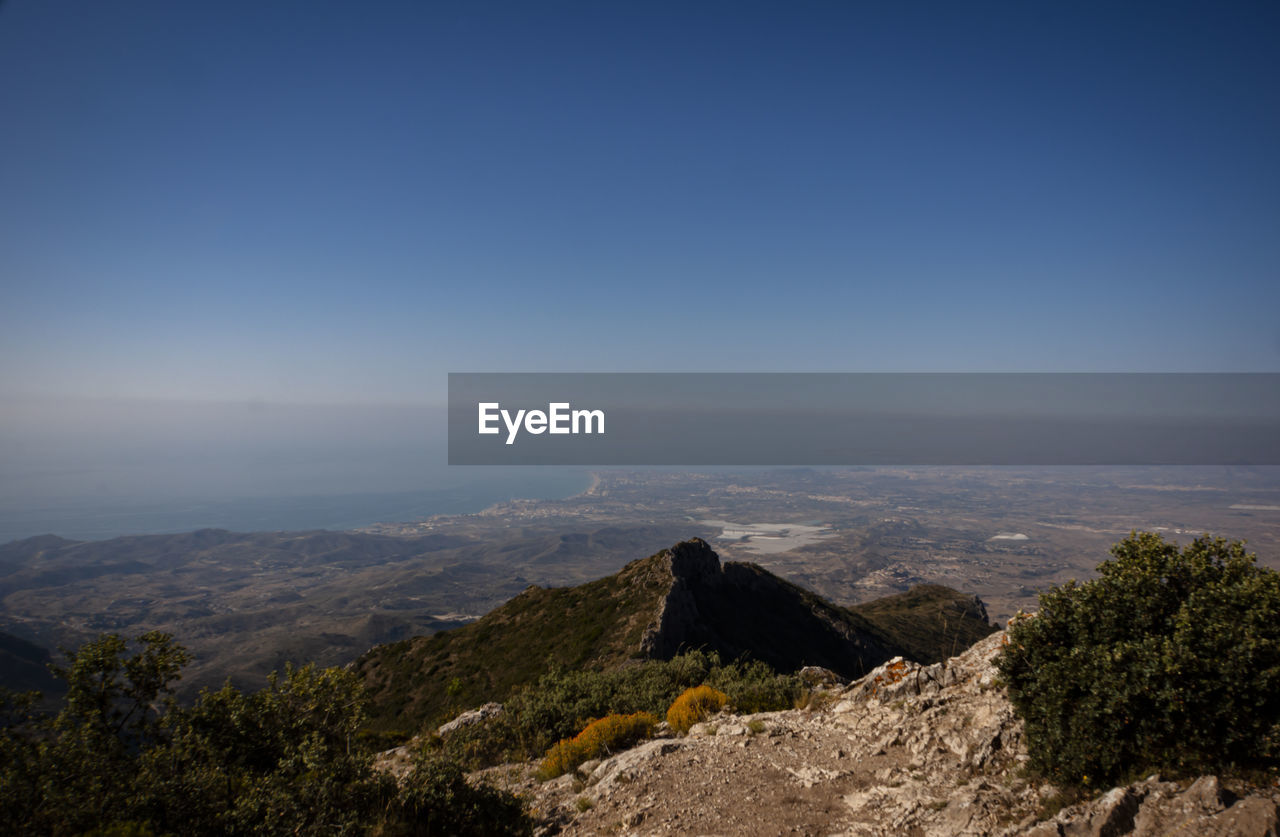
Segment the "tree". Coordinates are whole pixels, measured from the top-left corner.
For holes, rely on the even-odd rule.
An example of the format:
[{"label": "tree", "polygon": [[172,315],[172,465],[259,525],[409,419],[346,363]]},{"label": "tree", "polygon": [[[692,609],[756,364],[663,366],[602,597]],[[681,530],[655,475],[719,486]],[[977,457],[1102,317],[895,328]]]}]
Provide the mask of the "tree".
[{"label": "tree", "polygon": [[161,717],[172,704],[172,686],[190,655],[166,633],[150,632],[129,643],[117,635],[103,635],[68,654],[68,665],[53,670],[68,686],[61,709],[52,721],[29,712],[34,703],[28,699],[26,713],[9,713],[3,739],[4,759],[0,777],[0,831],[7,833],[81,833],[102,825],[127,819],[133,793],[131,782],[136,754],[161,742]]},{"label": "tree", "polygon": [[167,634],[151,632],[130,643],[115,635],[103,635],[70,655],[68,664],[56,671],[69,685],[61,711],[52,719],[36,715],[37,695],[0,695],[0,834],[82,835],[141,837],[148,835],[342,835],[525,834],[532,829],[517,799],[487,786],[470,784],[457,765],[440,755],[423,756],[404,785],[373,768],[373,754],[358,734],[365,723],[365,697],[357,675],[340,668],[286,667],[283,676],[271,675],[266,688],[246,694],[228,684],[218,691],[204,691],[191,706],[179,706],[172,698],[172,686],[190,655]]},{"label": "tree", "polygon": [[998,665],[1015,709],[1024,720],[1032,767],[1060,783],[1098,785],[1155,769],[1172,774],[1275,766],[1280,758],[1280,573],[1260,567],[1240,542],[1202,536],[1182,550],[1153,533],[1133,533],[1110,550],[1114,558],[1099,566],[1099,578],[1080,584],[1073,582],[1042,594],[1036,616],[1012,622]]},{"label": "tree", "polygon": [[149,814],[165,830],[191,833],[191,823],[202,823],[198,833],[361,834],[383,804],[395,793],[395,782],[373,770],[371,756],[356,738],[364,720],[364,697],[358,678],[347,670],[309,665],[299,668],[287,666],[283,677],[272,674],[266,688],[246,695],[228,684],[216,692],[204,692],[194,705],[173,715],[170,724],[174,733],[168,745],[148,753],[142,767],[154,792]]},{"label": "tree", "polygon": [[153,631],[137,637],[138,650],[129,656],[129,644],[118,635],[104,634],[72,653],[67,667],[54,669],[55,674],[67,683],[68,689],[56,725],[62,731],[79,730],[102,737],[122,747],[136,749],[152,741],[159,732],[159,719],[173,693],[172,684],[181,678],[181,670],[191,659],[184,646],[176,644],[170,634]]}]

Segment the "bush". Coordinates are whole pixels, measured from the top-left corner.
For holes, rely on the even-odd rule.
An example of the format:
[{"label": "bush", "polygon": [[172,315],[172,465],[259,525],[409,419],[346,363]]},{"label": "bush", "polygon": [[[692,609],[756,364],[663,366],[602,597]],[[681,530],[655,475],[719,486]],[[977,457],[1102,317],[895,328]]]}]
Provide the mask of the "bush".
[{"label": "bush", "polygon": [[667,721],[672,730],[682,734],[687,733],[692,726],[701,721],[709,715],[722,709],[728,701],[728,695],[707,685],[701,685],[685,691],[673,702],[667,712]]},{"label": "bush", "polygon": [[997,661],[1014,707],[1025,722],[1032,768],[1065,785],[1101,785],[1153,770],[1174,774],[1271,767],[1280,756],[1280,573],[1257,566],[1241,543],[1202,536],[1181,550],[1152,533],[1134,533],[1111,549],[1114,558],[1099,566],[1100,578],[1082,584],[1070,583],[1041,595],[1038,615],[1011,624],[1006,648]]},{"label": "bush", "polygon": [[216,692],[204,691],[192,707],[174,710],[167,726],[173,731],[170,745],[145,751],[139,761],[140,780],[151,799],[147,809],[159,832],[182,832],[198,822],[201,833],[316,833],[355,834],[373,820],[386,797],[395,795],[394,781],[372,769],[370,753],[357,736],[364,718],[362,686],[350,670],[309,665],[298,668],[287,666],[283,676],[270,675],[266,689],[244,694],[228,684]]},{"label": "bush", "polygon": [[681,691],[704,680],[720,661],[713,655],[693,652],[667,661],[646,661],[607,671],[553,671],[542,677],[535,686],[518,691],[504,705],[513,724],[522,749],[531,756],[545,752],[552,743],[574,735],[590,720],[612,714],[633,714],[637,712],[660,714]]},{"label": "bush", "polygon": [[529,835],[533,825],[518,799],[509,793],[485,784],[471,785],[458,765],[440,753],[421,748],[415,754],[413,770],[404,780],[389,812],[378,833],[384,837],[431,837],[438,835],[488,837],[492,835]]},{"label": "bush", "polygon": [[804,693],[803,684],[797,674],[779,674],[762,661],[743,661],[713,668],[706,680],[706,684],[727,694],[731,705],[740,713],[753,713],[793,709]]},{"label": "bush", "polygon": [[537,773],[543,779],[553,778],[568,772],[589,759],[605,756],[627,748],[650,736],[659,720],[651,713],[639,712],[627,715],[610,715],[590,723],[574,738],[563,740],[552,746],[546,755]]},{"label": "bush", "polygon": [[760,661],[738,661],[724,665],[716,654],[694,650],[666,661],[643,661],[606,671],[554,670],[543,675],[535,685],[519,689],[505,700],[503,714],[449,733],[439,744],[443,751],[468,769],[477,769],[510,760],[522,760],[543,755],[554,743],[574,736],[591,719],[614,714],[645,712],[661,716],[678,696],[688,688],[704,683],[727,694],[730,702],[741,712],[758,712],[793,708],[804,689],[797,674],[780,674]]}]

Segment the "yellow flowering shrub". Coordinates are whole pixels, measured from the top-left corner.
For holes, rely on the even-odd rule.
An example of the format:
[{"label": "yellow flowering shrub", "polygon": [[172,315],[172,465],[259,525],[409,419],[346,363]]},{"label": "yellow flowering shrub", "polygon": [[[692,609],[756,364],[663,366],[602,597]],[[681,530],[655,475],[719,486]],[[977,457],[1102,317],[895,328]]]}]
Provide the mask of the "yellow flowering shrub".
[{"label": "yellow flowering shrub", "polygon": [[658,719],[650,713],[640,712],[627,715],[612,714],[591,722],[574,738],[562,740],[549,749],[538,771],[538,775],[544,779],[550,779],[568,772],[589,759],[602,757],[631,746],[637,742],[651,736]]},{"label": "yellow flowering shrub", "polygon": [[685,690],[672,704],[667,713],[667,721],[672,730],[681,734],[687,733],[692,726],[725,706],[728,701],[728,695],[705,684]]}]

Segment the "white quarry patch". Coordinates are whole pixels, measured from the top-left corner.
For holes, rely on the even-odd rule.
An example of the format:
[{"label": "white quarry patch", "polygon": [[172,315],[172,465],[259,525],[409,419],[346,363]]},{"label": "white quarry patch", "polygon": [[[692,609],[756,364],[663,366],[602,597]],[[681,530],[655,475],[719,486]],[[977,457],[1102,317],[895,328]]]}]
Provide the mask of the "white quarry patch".
[{"label": "white quarry patch", "polygon": [[1013,533],[1003,532],[997,534],[988,540],[999,540],[1022,541],[1028,540],[1029,538],[1026,534],[1020,533]]},{"label": "white quarry patch", "polygon": [[737,542],[737,547],[761,554],[774,554],[788,551],[812,543],[818,542],[835,534],[832,529],[824,525],[784,523],[739,523],[717,520],[700,520],[701,524],[720,528],[721,532],[716,536],[716,540]]}]

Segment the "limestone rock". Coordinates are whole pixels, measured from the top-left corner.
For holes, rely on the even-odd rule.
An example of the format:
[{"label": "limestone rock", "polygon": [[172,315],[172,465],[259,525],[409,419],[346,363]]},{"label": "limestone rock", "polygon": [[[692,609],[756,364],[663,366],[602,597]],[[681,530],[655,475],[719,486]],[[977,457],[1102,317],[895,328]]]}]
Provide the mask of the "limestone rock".
[{"label": "limestone rock", "polygon": [[502,704],[494,702],[489,702],[475,709],[463,712],[450,721],[440,726],[437,730],[438,735],[445,737],[460,728],[476,724],[496,716],[501,715],[504,710]]},{"label": "limestone rock", "polygon": [[1111,790],[1090,801],[1065,808],[1043,823],[1038,812],[1057,789],[1027,780],[1020,769],[1027,759],[1022,727],[997,680],[993,660],[1004,645],[1004,632],[998,632],[945,662],[925,667],[903,659],[891,660],[851,683],[831,689],[835,699],[810,708],[743,716],[721,715],[695,726],[685,738],[653,740],[585,767],[576,776],[542,784],[530,779],[536,764],[492,769],[485,777],[522,794],[565,835],[780,834],[946,837],[1024,837],[1200,835],[1280,836],[1280,788],[1234,797],[1215,776],[1177,784],[1157,776]]}]

